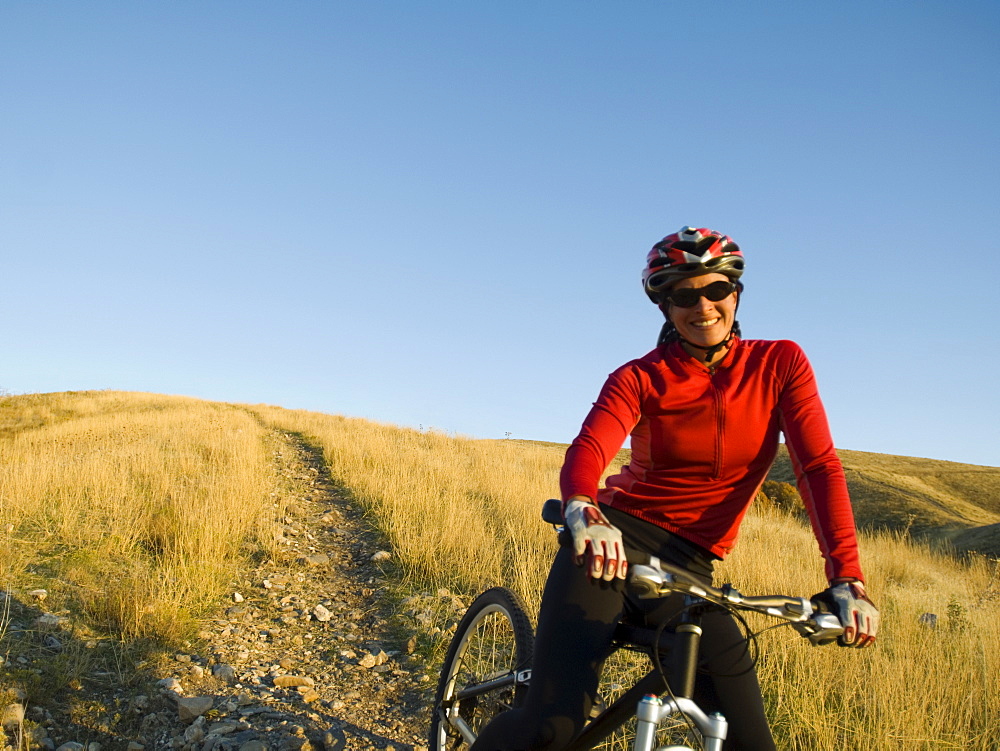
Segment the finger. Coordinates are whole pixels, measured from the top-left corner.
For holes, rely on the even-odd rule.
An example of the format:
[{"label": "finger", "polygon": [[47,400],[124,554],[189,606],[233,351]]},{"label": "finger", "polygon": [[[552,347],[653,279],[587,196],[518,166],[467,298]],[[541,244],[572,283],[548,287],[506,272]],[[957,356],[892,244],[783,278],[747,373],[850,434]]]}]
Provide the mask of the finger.
[{"label": "finger", "polygon": [[590,573],[591,577],[596,579],[601,577],[603,573],[605,557],[603,553],[604,549],[601,543],[595,543],[591,540],[589,544],[590,560]]},{"label": "finger", "polygon": [[608,557],[605,562],[603,576],[603,580],[610,581],[615,578],[617,567],[617,559],[613,557]]},{"label": "finger", "polygon": [[628,564],[626,557],[622,548],[616,545],[618,552],[618,560],[617,577],[623,580],[626,579],[627,574]]},{"label": "finger", "polygon": [[617,544],[609,545],[606,541],[604,545],[606,556],[603,576],[603,580],[610,581],[614,579],[617,572],[619,561],[619,553]]},{"label": "finger", "polygon": [[866,614],[863,619],[863,624],[860,635],[866,645],[871,643],[875,640],[877,629],[877,625],[874,620],[870,615]]},{"label": "finger", "polygon": [[857,612],[852,610],[847,613],[847,622],[844,627],[843,643],[847,646],[854,646],[857,640],[859,632],[858,625]]}]

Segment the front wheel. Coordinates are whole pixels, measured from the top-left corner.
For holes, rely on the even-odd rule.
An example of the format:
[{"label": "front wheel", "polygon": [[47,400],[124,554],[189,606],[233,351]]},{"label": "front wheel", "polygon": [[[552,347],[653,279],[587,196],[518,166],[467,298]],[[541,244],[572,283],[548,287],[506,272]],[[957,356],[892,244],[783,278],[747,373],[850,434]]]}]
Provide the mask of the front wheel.
[{"label": "front wheel", "polygon": [[444,661],[434,703],[430,737],[430,751],[452,751],[468,748],[483,727],[498,714],[521,703],[527,690],[533,646],[533,630],[520,599],[507,588],[493,588],[482,593],[471,605],[458,625]]}]

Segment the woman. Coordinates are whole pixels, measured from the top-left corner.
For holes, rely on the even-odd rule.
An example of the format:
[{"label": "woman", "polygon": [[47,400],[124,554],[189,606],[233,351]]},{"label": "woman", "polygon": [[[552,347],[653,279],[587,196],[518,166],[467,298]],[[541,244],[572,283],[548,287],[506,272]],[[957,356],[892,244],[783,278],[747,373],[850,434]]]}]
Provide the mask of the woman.
[{"label": "woman", "polygon": [[[581,731],[596,694],[600,668],[616,624],[625,613],[657,624],[677,614],[678,597],[659,601],[637,600],[625,587],[625,547],[644,550],[710,581],[714,562],[732,550],[740,523],[774,459],[780,432],[785,436],[801,492],[825,561],[830,588],[825,592],[845,627],[842,645],[862,647],[874,642],[879,615],[865,593],[845,475],[835,452],[811,368],[799,347],[792,342],[742,340],[735,316],[742,291],[743,253],[729,237],[709,229],[684,228],[658,242],[648,254],[643,276],[645,292],[667,317],[656,349],[612,372],[567,454],[560,478],[568,531],[546,582],[539,618],[531,686],[523,707],[500,715],[480,734],[473,751],[559,750]],[[703,618],[702,663],[694,697],[704,709],[721,711],[730,723],[726,749],[774,749],[758,683],[739,628],[727,613],[712,613]],[[632,461],[598,490],[599,478],[630,433]]]}]

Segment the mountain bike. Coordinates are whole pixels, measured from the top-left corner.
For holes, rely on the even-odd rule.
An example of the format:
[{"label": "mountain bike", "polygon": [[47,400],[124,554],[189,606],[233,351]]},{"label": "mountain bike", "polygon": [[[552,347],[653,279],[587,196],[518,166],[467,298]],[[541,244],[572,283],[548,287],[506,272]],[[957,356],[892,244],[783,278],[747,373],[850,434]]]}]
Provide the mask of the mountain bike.
[{"label": "mountain bike", "polygon": [[[703,614],[713,609],[757,612],[786,622],[814,645],[832,644],[843,632],[840,622],[820,601],[782,595],[744,596],[728,583],[718,588],[699,582],[688,572],[650,556],[630,554],[628,585],[639,598],[650,599],[681,592],[685,600],[678,623],[669,630],[640,626],[623,621],[616,627],[613,648],[644,652],[649,658],[653,667],[607,707],[599,701],[587,725],[565,751],[583,751],[596,747],[632,719],[634,723],[633,751],[690,751],[691,745],[657,746],[657,730],[672,718],[682,725],[689,742],[699,743],[705,751],[721,751],[729,726],[722,714],[705,712],[693,699]],[[456,751],[470,747],[480,730],[500,712],[521,705],[530,683],[533,636],[532,625],[519,598],[506,587],[487,589],[472,603],[458,625],[445,658],[433,706],[430,739],[430,751]],[[563,522],[560,500],[550,500],[544,504],[542,518],[561,531]]]}]

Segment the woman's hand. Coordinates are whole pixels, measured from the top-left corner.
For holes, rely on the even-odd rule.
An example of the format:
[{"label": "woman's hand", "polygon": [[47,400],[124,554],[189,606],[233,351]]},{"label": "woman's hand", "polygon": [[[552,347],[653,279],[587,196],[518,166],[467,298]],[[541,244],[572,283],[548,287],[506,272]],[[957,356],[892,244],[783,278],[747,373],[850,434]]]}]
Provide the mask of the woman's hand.
[{"label": "woman's hand", "polygon": [[862,648],[875,642],[880,620],[880,615],[878,610],[868,597],[863,583],[859,581],[843,581],[832,585],[820,595],[828,602],[844,628],[844,634],[839,640],[841,646]]},{"label": "woman's hand", "polygon": [[625,579],[628,565],[625,556],[621,532],[610,523],[600,510],[598,506],[585,496],[575,496],[567,501],[564,511],[566,524],[572,536],[578,565],[585,564],[589,575],[593,578],[609,581],[615,578]]}]

